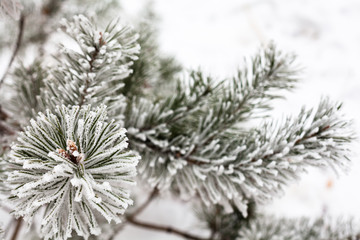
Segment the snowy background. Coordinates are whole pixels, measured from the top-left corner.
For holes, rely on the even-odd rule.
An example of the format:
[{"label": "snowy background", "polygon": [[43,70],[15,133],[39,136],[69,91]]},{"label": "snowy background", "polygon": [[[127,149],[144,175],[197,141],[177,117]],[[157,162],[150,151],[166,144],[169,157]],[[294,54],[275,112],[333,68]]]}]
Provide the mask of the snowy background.
[{"label": "snowy background", "polygon": [[[275,102],[274,117],[281,117],[288,114],[298,112],[303,105],[315,107],[322,96],[330,96],[330,98],[344,103],[344,111],[349,119],[354,119],[356,130],[360,136],[360,69],[359,65],[360,47],[360,0],[354,0],[291,0],[248,0],[153,0],[154,7],[161,20],[160,25],[160,44],[164,52],[172,54],[187,68],[200,68],[212,75],[221,78],[233,75],[245,56],[251,56],[262,45],[272,40],[284,51],[297,53],[299,65],[304,68],[298,88],[292,93],[287,94],[287,100]],[[354,154],[352,167],[348,174],[337,176],[331,171],[311,170],[298,182],[292,183],[287,187],[283,197],[274,200],[271,205],[265,207],[265,211],[280,216],[296,217],[301,216],[317,217],[325,213],[336,216],[354,216],[360,219],[360,192],[358,188],[360,181],[360,157],[359,142],[353,145]],[[146,220],[155,220],[159,223],[173,225],[185,230],[194,230],[200,226],[191,212],[191,205],[164,198],[153,203],[139,218]],[[182,239],[175,236],[158,233],[127,226],[122,233],[118,235],[118,239],[153,239],[159,240]],[[135,16],[146,1],[126,1],[122,3],[126,10]]]}]

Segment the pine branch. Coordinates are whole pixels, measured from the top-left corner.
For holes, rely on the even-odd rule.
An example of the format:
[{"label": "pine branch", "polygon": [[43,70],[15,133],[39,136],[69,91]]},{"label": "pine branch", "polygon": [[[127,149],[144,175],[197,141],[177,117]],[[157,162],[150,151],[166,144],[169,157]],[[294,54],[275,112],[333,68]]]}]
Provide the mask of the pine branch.
[{"label": "pine branch", "polygon": [[[301,111],[297,117],[290,117],[281,122],[267,121],[257,128],[246,130],[241,125],[254,117],[264,116],[264,112],[271,109],[271,100],[281,98],[281,90],[292,90],[298,80],[293,56],[283,54],[271,44],[242,67],[235,77],[215,84],[211,79],[200,72],[192,72],[189,78],[178,81],[175,89],[170,89],[180,68],[173,59],[160,56],[153,29],[143,24],[139,41],[143,48],[140,61],[135,62],[139,53],[138,36],[127,26],[118,27],[118,21],[111,22],[105,29],[100,29],[86,17],[79,15],[68,21],[64,21],[61,28],[76,44],[75,48],[62,46],[56,65],[48,72],[40,67],[33,71],[22,66],[15,71],[13,85],[19,103],[14,112],[25,118],[36,116],[19,136],[1,164],[0,174],[7,174],[6,187],[16,217],[21,217],[30,224],[43,206],[44,212],[40,228],[42,239],[66,240],[75,232],[78,239],[100,234],[101,229],[106,230],[100,219],[118,222],[125,220],[118,230],[129,223],[142,228],[174,234],[185,238],[205,240],[215,239],[224,240],[244,239],[263,240],[276,237],[290,239],[357,239],[359,231],[349,223],[332,225],[325,221],[275,219],[254,215],[253,206],[264,203],[278,195],[288,182],[297,178],[311,166],[346,170],[348,159],[348,143],[354,139],[350,123],[337,113],[341,106],[323,99],[316,109]],[[179,229],[138,220],[137,216],[148,207],[159,191],[170,191],[185,199],[197,198],[206,210],[206,222],[211,231],[209,239]],[[82,0],[63,5],[60,1],[49,0],[41,9],[41,14],[46,15],[45,22],[33,25],[41,29],[24,31],[25,17],[21,15],[17,42],[7,70],[0,82],[0,87],[25,41],[41,44],[40,49],[53,31],[44,28],[51,26],[61,13],[72,14],[71,7],[81,5],[82,12],[87,8]],[[134,183],[139,155],[127,149],[127,140],[123,124],[128,128],[130,146],[142,154],[143,160],[139,169],[141,178],[155,188],[148,199],[131,213],[122,217],[131,201],[128,184]],[[97,5],[107,13],[108,5],[117,4],[115,0],[105,4],[92,0],[89,5]],[[12,238],[15,240],[21,227],[22,218],[18,219]],[[26,23],[40,23],[26,15]],[[0,121],[0,133],[5,129]],[[109,114],[102,104],[108,105]],[[108,121],[107,115],[116,120]],[[112,224],[108,228],[117,229]]]},{"label": "pine branch", "polygon": [[[215,86],[209,85],[208,90],[202,101],[190,96],[183,98],[180,91],[159,104],[152,105],[150,101],[145,101],[145,103],[131,106],[131,112],[127,116],[128,121],[126,125],[129,130],[131,145],[143,154],[151,158],[142,165],[148,170],[149,164],[154,167],[154,161],[158,167],[168,169],[171,175],[175,175],[177,170],[186,165],[202,165],[210,160],[193,157],[201,150],[225,134],[237,124],[250,117],[256,109],[268,110],[271,108],[267,102],[272,99],[280,97],[273,92],[282,89],[288,90],[293,88],[296,81],[293,64],[294,58],[277,51],[273,45],[269,45],[269,47],[254,57],[250,65],[239,71],[238,76],[229,82],[224,81]],[[171,177],[162,175],[167,171],[155,171],[145,174],[146,178],[154,179],[153,184],[167,180],[172,182]],[[188,110],[185,104],[172,104],[174,98],[186,103],[190,98]],[[203,78],[199,72],[196,78],[192,77],[192,81],[196,83]],[[156,121],[159,125],[148,124]],[[172,183],[161,183],[168,186]],[[151,156],[151,151],[156,156]],[[155,178],[160,174],[157,180]]]},{"label": "pine branch", "polygon": [[12,76],[12,81],[9,85],[12,92],[12,98],[6,104],[7,109],[13,113],[13,118],[17,120],[20,124],[27,124],[31,117],[35,117],[40,108],[38,99],[41,92],[41,90],[44,86],[44,82],[48,75],[47,69],[42,66],[42,63],[36,60],[28,66],[21,63],[14,70]]},{"label": "pine branch", "polygon": [[139,46],[136,42],[137,38],[137,34],[133,33],[129,27],[125,26],[119,26],[117,21],[112,22],[102,31],[97,29],[93,23],[89,21],[86,17],[80,15],[74,17],[72,22],[63,21],[63,29],[77,44],[80,50],[76,51],[62,46],[62,55],[58,59],[59,65],[52,71],[40,98],[44,99],[42,103],[44,109],[52,105],[52,108],[59,104],[83,106],[89,104],[97,107],[100,103],[108,105],[109,114],[120,118],[126,106],[126,98],[117,92],[124,86],[123,81],[131,72],[130,66],[137,57]]},{"label": "pine branch", "polygon": [[25,131],[20,133],[17,142],[12,146],[10,154],[6,158],[7,163],[6,170],[7,178],[6,183],[12,191],[8,199],[14,208],[14,217],[23,217],[30,225],[34,216],[42,206],[46,206],[41,224],[41,236],[47,239],[68,239],[73,231],[86,239],[90,234],[99,235],[101,230],[97,220],[99,215],[109,221],[120,222],[120,216],[132,202],[129,191],[129,185],[135,184],[133,179],[136,174],[136,166],[140,157],[134,152],[128,150],[125,130],[113,121],[106,122],[107,116],[106,107],[102,106],[93,110],[88,106],[82,108],[75,106],[69,108],[62,106],[57,108],[55,114],[48,110],[46,114],[40,113],[36,120],[32,119]]},{"label": "pine branch", "polygon": [[200,72],[191,72],[190,78],[178,82],[175,92],[169,96],[161,99],[154,103],[143,98],[133,102],[128,108],[125,125],[129,129],[130,144],[142,151],[149,149],[161,153],[167,153],[172,142],[182,131],[182,127],[178,123],[185,121],[186,118],[196,114],[197,111],[207,104],[210,97],[217,89],[219,85],[215,85],[210,77],[206,77]]},{"label": "pine branch", "polygon": [[[226,133],[226,131],[253,117],[261,116],[261,113],[272,109],[270,102],[272,99],[283,98],[277,93],[281,90],[290,90],[294,88],[297,81],[297,69],[294,65],[294,56],[288,54],[284,54],[276,48],[274,44],[269,44],[267,47],[252,58],[251,62],[238,72],[237,76],[232,79],[228,84],[224,81],[222,91],[214,97],[213,104],[209,104],[209,107],[203,110],[203,116],[199,117],[199,121],[193,124],[198,127],[199,134],[205,138],[198,140],[197,148],[208,144],[218,135]],[[189,129],[188,135],[192,134],[193,129]]]},{"label": "pine branch", "polygon": [[199,72],[192,71],[189,77],[178,81],[174,92],[165,98],[161,98],[153,102],[150,101],[143,98],[138,101],[135,100],[129,108],[127,118],[129,119],[127,123],[128,128],[135,128],[137,135],[146,134],[146,131],[155,131],[162,127],[165,128],[170,128],[176,123],[192,114],[204,104],[205,104],[208,97],[216,90],[217,86],[214,84],[212,79]]},{"label": "pine branch", "polygon": [[[219,150],[222,154],[213,159],[209,157],[214,153],[214,145],[210,144],[207,149],[201,149],[202,153],[208,151],[209,162],[197,167],[202,174],[197,177],[207,177],[205,181],[198,186],[202,199],[206,204],[215,203],[230,191],[230,196],[238,196],[239,191],[242,198],[254,198],[258,202],[263,202],[275,195],[282,189],[282,185],[290,180],[297,179],[300,173],[310,166],[322,167],[326,166],[336,170],[337,168],[344,169],[348,162],[347,152],[348,154],[347,143],[352,142],[353,136],[349,122],[339,120],[337,112],[341,105],[331,104],[327,100],[323,100],[316,111],[302,111],[296,119],[288,118],[282,127],[276,127],[277,123],[270,123],[244,137],[242,141],[224,146],[225,142],[229,143],[231,139],[225,139],[223,144],[218,141],[214,142],[220,145]],[[246,215],[246,199],[242,204],[238,202],[237,207]],[[179,171],[188,174],[191,167],[185,167]],[[228,186],[229,181],[236,184],[232,187]],[[195,158],[203,159],[204,155]],[[185,192],[190,191],[185,187]],[[216,183],[223,187],[217,187]],[[204,191],[200,190],[204,186]]]},{"label": "pine branch", "polygon": [[[183,94],[181,88],[186,87],[180,85],[179,89],[176,93],[158,104],[152,106],[149,102],[145,107],[133,104],[131,108],[134,112],[130,113],[128,127],[135,128],[135,132],[143,141],[146,144],[153,139],[163,142],[170,141],[179,136],[191,137],[196,130],[197,138],[196,148],[200,148],[204,145],[208,145],[217,135],[221,134],[230,128],[239,123],[250,118],[256,111],[272,109],[268,103],[272,99],[281,98],[275,92],[279,90],[291,90],[297,81],[296,76],[297,71],[293,65],[294,57],[289,55],[284,54],[277,50],[272,43],[267,48],[259,53],[252,59],[251,64],[238,71],[238,75],[230,81],[224,81],[215,86],[208,85],[205,90],[203,95],[199,94],[199,99],[189,96]],[[190,81],[194,81],[194,88],[203,81],[203,75],[199,72],[195,76],[194,72]],[[164,132],[170,133],[166,136],[156,136],[157,128],[160,124]],[[149,130],[150,133],[156,132],[151,137],[146,139],[146,134],[142,130]],[[147,121],[156,121],[158,125],[148,124],[146,127],[142,126]],[[172,104],[182,101],[186,103],[187,99],[194,99],[187,104]],[[201,105],[202,102],[200,97],[204,97],[206,104]],[[181,124],[175,125],[179,118],[183,120]],[[164,123],[162,115],[166,116],[168,121]],[[166,125],[171,122],[171,126]],[[190,85],[190,90],[193,89]],[[170,110],[174,111],[169,113]]]},{"label": "pine branch", "polygon": [[234,132],[219,136],[203,147],[195,147],[199,143],[198,132],[193,133],[194,138],[189,140],[185,146],[173,147],[165,151],[148,143],[147,147],[151,146],[151,150],[142,156],[149,159],[141,165],[139,170],[142,176],[151,184],[158,184],[160,189],[165,189],[171,186],[187,199],[198,194],[207,206],[215,204],[229,205],[229,201],[235,206],[246,216],[248,199],[253,199],[257,202],[262,203],[279,194],[287,181],[295,179],[310,166],[334,168],[333,170],[346,168],[348,160],[348,153],[347,144],[354,139],[349,122],[340,120],[339,113],[340,105],[331,103],[325,99],[319,105],[318,109],[308,110],[303,109],[297,117],[287,118],[284,123],[270,122],[264,124],[261,128],[253,130],[246,134]]}]

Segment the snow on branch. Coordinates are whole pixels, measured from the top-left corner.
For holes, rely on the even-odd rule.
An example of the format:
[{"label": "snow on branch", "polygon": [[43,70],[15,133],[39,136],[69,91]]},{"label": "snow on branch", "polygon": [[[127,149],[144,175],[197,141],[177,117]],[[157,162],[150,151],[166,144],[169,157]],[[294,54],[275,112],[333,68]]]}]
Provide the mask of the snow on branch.
[{"label": "snow on branch", "polygon": [[[214,97],[213,102],[203,109],[203,113],[196,125],[201,134],[201,138],[199,140],[199,144],[207,144],[215,136],[223,133],[242,122],[247,121],[254,117],[263,116],[264,112],[272,109],[271,104],[272,99],[282,98],[280,90],[290,90],[294,88],[297,81],[297,75],[298,69],[294,63],[295,57],[290,54],[285,54],[280,51],[272,43],[258,52],[250,61],[245,61],[244,67],[238,70],[237,75],[228,81],[224,81],[221,90]],[[192,128],[187,134],[194,134]]]},{"label": "snow on branch", "polygon": [[[212,92],[216,89],[216,85],[213,83],[211,78],[205,76],[200,72],[191,72],[189,77],[181,80],[177,81],[175,92],[164,98],[154,101],[143,98],[135,99],[131,105],[129,105],[128,113],[126,117],[127,120],[125,124],[129,131],[129,135],[135,140],[134,144],[143,144],[144,142],[148,142],[148,147],[152,145],[157,148],[165,148],[170,146],[170,140],[174,135],[174,131],[183,131],[180,129],[176,129],[179,122],[186,121],[186,118],[192,115],[202,107]],[[164,138],[164,142],[160,140]]]},{"label": "snow on branch", "polygon": [[[231,204],[241,211],[243,215],[247,216],[247,206],[249,198],[261,204],[281,193],[283,186],[291,180],[298,179],[307,167],[313,166],[345,169],[349,163],[348,154],[348,143],[354,140],[350,122],[343,120],[343,116],[339,114],[340,104],[332,103],[324,98],[316,109],[307,110],[303,109],[297,117],[289,117],[283,122],[270,121],[266,122],[260,127],[247,133],[241,132],[239,134],[235,132],[226,136],[219,135],[206,144],[196,148],[199,139],[195,137],[185,146],[171,146],[169,151],[163,151],[158,156],[154,154],[158,149],[147,152],[144,157],[149,159],[144,161],[139,171],[143,172],[141,176],[155,186],[166,188],[171,186],[179,192],[183,198],[189,198],[199,194],[205,205],[220,204],[231,211]],[[195,132],[194,136],[199,136]]]},{"label": "snow on branch", "polygon": [[[50,76],[47,80],[43,98],[47,101],[49,100],[54,106],[58,104],[73,105],[81,105],[92,104],[94,107],[100,103],[108,105],[109,114],[114,115],[124,110],[126,103],[124,96],[118,93],[120,89],[124,86],[123,81],[132,71],[130,67],[136,59],[140,48],[136,41],[138,37],[129,26],[122,26],[116,21],[111,22],[104,30],[98,30],[95,25],[82,15],[74,16],[72,21],[63,20],[62,24],[62,28],[67,35],[74,39],[77,44],[78,49],[74,50],[61,45],[61,50],[62,54],[58,60],[59,65],[55,67]],[[50,102],[43,102],[44,106],[48,106]]]},{"label": "snow on branch", "polygon": [[91,234],[98,235],[101,231],[96,216],[101,215],[109,222],[113,219],[116,223],[120,221],[119,214],[123,214],[128,205],[132,204],[129,194],[129,184],[134,184],[133,178],[136,174],[136,166],[140,157],[134,152],[127,150],[127,139],[125,135],[125,130],[113,121],[107,121],[106,107],[101,106],[92,111],[89,105],[82,108],[76,106],[69,108],[62,106],[56,108],[55,114],[48,110],[45,114],[39,113],[37,118],[30,121],[30,125],[20,134],[17,142],[12,146],[10,154],[7,158],[9,166],[6,172],[8,176],[7,183],[12,191],[8,201],[14,205],[14,213],[16,217],[23,217],[30,224],[35,214],[45,207],[41,225],[41,232],[44,239],[66,239],[70,237],[73,231],[86,238]]},{"label": "snow on branch", "polygon": [[12,74],[12,82],[10,86],[13,92],[13,96],[10,100],[7,107],[13,112],[19,122],[27,124],[29,119],[34,116],[36,116],[36,112],[40,110],[37,96],[39,96],[44,85],[44,80],[48,75],[48,70],[44,68],[42,63],[38,61],[35,61],[26,67],[22,62],[15,68]]},{"label": "snow on branch", "polygon": [[[141,175],[154,186],[159,184],[165,188],[169,187],[173,182],[173,176],[181,169],[188,164],[199,164],[209,163],[210,159],[202,153],[198,154],[201,150],[211,148],[216,151],[217,141],[226,135],[229,129],[233,129],[240,122],[247,120],[257,112],[271,109],[268,101],[279,97],[277,90],[291,90],[297,81],[297,70],[294,64],[294,57],[277,50],[273,44],[269,44],[266,48],[254,56],[238,73],[236,77],[222,81],[217,84],[212,82],[206,83],[202,73],[193,74],[190,80],[191,86],[189,87],[182,82],[172,94],[154,103],[150,100],[142,98],[137,101],[129,108],[126,125],[129,129],[131,143],[145,157],[140,169],[145,172]],[[233,146],[232,138],[223,144]]]},{"label": "snow on branch", "polygon": [[[266,48],[254,56],[251,61],[244,66],[233,79],[222,81],[216,84],[209,82],[210,78],[205,78],[203,73],[192,73],[191,78],[186,80],[193,86],[187,86],[186,81],[179,82],[177,89],[168,97],[160,100],[154,103],[146,99],[141,99],[134,103],[130,110],[129,120],[127,124],[129,128],[135,128],[139,135],[144,135],[143,129],[151,131],[149,132],[156,132],[159,125],[174,138],[182,136],[188,137],[197,134],[198,145],[207,144],[215,136],[219,134],[223,134],[226,130],[243,121],[248,120],[257,112],[272,109],[269,104],[270,100],[281,97],[277,91],[282,90],[288,90],[292,89],[297,81],[297,70],[294,64],[294,57],[277,50],[273,44],[269,44]],[[162,119],[168,119],[166,126],[158,124],[153,128],[153,124],[148,122],[163,123]],[[180,117],[182,122],[173,121],[172,118],[176,120]],[[156,139],[160,140],[158,136]]]}]

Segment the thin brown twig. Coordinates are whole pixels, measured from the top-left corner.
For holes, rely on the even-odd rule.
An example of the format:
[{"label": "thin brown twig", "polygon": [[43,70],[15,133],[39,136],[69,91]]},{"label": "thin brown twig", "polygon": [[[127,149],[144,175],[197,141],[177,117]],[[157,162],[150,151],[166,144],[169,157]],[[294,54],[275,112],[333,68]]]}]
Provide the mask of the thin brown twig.
[{"label": "thin brown twig", "polygon": [[133,219],[128,219],[128,222],[136,226],[149,229],[152,230],[165,232],[170,234],[174,234],[185,238],[187,239],[196,240],[211,240],[208,238],[206,238],[194,235],[191,234],[175,228],[169,226],[165,226],[149,223]]},{"label": "thin brown twig", "polygon": [[16,222],[16,224],[13,234],[11,238],[11,240],[16,240],[19,232],[20,232],[21,226],[23,221],[22,218],[18,218]]},{"label": "thin brown twig", "polygon": [[4,81],[10,69],[17,54],[21,46],[22,39],[24,30],[25,22],[25,16],[22,14],[21,14],[19,22],[19,31],[17,37],[16,44],[13,52],[6,70],[5,71],[0,81],[0,88]]}]

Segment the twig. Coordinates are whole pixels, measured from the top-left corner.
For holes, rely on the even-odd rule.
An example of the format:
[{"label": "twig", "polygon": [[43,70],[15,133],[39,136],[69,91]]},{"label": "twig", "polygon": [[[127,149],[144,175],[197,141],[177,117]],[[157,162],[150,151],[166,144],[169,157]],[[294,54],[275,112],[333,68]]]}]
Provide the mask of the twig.
[{"label": "twig", "polygon": [[21,14],[19,22],[19,30],[17,38],[15,47],[13,52],[9,63],[6,70],[5,71],[0,81],[0,88],[4,81],[9,71],[16,56],[20,48],[22,40],[24,28],[25,22],[25,16],[22,14]]},{"label": "twig", "polygon": [[13,234],[11,238],[11,240],[16,240],[19,232],[21,228],[22,222],[23,222],[22,218],[18,218],[16,224],[16,226],[14,230]]},{"label": "twig", "polygon": [[198,236],[193,235],[189,233],[174,228],[169,226],[155,225],[157,224],[148,223],[141,221],[140,221],[133,219],[128,219],[128,222],[136,226],[149,229],[152,230],[165,232],[170,234],[174,234],[183,237],[187,239],[196,240],[210,240],[209,238],[205,238]]}]

